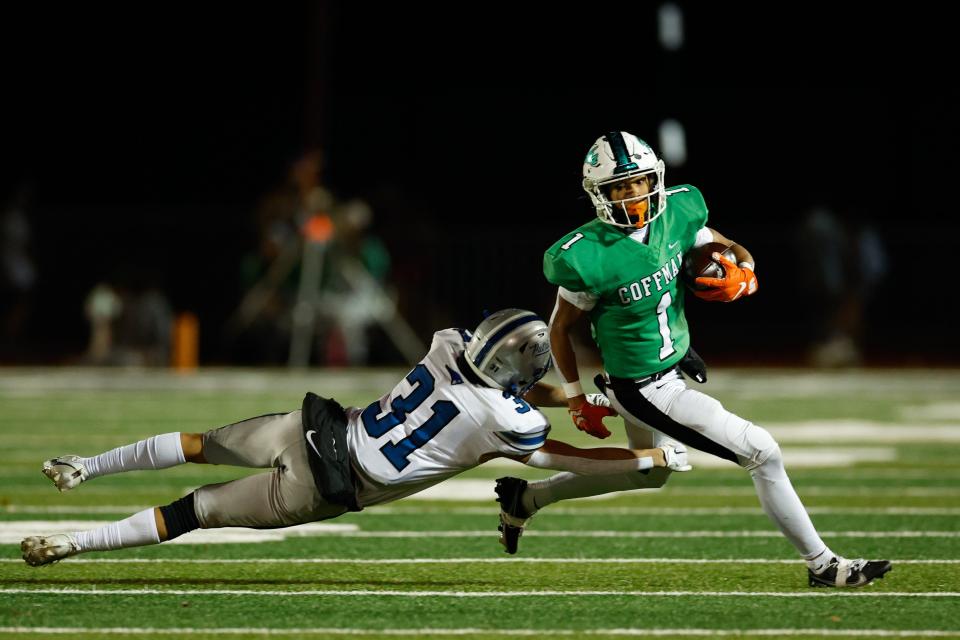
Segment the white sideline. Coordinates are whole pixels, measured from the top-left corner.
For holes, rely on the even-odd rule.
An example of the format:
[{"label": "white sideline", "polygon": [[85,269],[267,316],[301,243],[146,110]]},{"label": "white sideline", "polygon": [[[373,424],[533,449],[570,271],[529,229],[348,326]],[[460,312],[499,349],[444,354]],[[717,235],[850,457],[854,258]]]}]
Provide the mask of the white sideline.
[{"label": "white sideline", "polygon": [[[348,565],[430,564],[497,564],[501,563],[542,564],[689,564],[693,565],[722,564],[774,564],[799,565],[803,561],[799,559],[727,558],[721,559],[681,558],[571,558],[489,557],[483,558],[385,558],[381,559],[317,558],[160,558],[74,558],[69,560],[69,564],[205,564],[213,565],[226,564],[340,564]],[[939,565],[960,564],[960,559],[892,559],[893,564]],[[2,558],[0,563],[22,563],[22,559]]]},{"label": "white sideline", "polygon": [[417,629],[329,628],[156,628],[116,627],[99,628],[85,627],[0,627],[0,633],[71,634],[84,634],[88,633],[134,635],[280,635],[284,636],[319,635],[383,635],[420,637],[437,635],[444,636],[494,635],[511,636],[650,636],[657,637],[678,635],[683,636],[723,637],[728,636],[757,636],[888,637],[946,637],[960,635],[960,631],[924,630],[892,630],[872,629],[868,630],[816,629],[712,629],[692,628],[688,629],[638,628],[608,629],[518,629],[474,628],[440,629],[431,628]]},{"label": "white sideline", "polygon": [[960,592],[872,592],[863,589],[853,590],[814,590],[791,592],[703,591],[565,590],[468,591],[388,590],[272,590],[242,589],[134,589],[20,588],[0,588],[0,594],[101,595],[190,595],[205,596],[218,595],[241,596],[276,596],[281,597],[302,596],[365,597],[370,596],[383,597],[387,596],[417,598],[424,597],[476,598],[600,596],[663,597],[695,596],[700,597],[762,597],[785,598],[861,597],[956,598],[960,598]]},{"label": "white sideline", "polygon": [[[781,538],[783,534],[778,531],[766,530],[716,531],[709,530],[697,531],[628,531],[606,530],[547,530],[525,529],[524,537],[578,538]],[[459,538],[488,537],[492,534],[488,530],[470,531],[455,531],[363,531],[323,534],[333,537],[368,538]],[[819,535],[829,538],[960,538],[960,531],[824,531]]]}]

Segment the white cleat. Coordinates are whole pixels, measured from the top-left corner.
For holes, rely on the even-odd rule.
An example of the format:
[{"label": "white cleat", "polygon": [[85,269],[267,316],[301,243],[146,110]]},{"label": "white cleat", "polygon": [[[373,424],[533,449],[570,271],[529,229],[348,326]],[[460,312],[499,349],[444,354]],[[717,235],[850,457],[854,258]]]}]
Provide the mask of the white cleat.
[{"label": "white cleat", "polygon": [[42,471],[56,486],[60,492],[71,490],[87,479],[88,474],[80,456],[72,455],[66,455],[48,460],[43,463]]},{"label": "white cleat", "polygon": [[891,562],[886,560],[870,561],[859,559],[850,560],[843,558],[834,557],[827,566],[818,573],[808,568],[808,582],[810,587],[824,587],[853,588],[860,587],[870,584],[876,579],[880,579],[893,568]]},{"label": "white cleat", "polygon": [[47,536],[33,536],[25,538],[21,543],[22,558],[28,564],[35,567],[57,562],[72,555],[79,553],[79,548],[75,539],[70,534],[54,534]]}]

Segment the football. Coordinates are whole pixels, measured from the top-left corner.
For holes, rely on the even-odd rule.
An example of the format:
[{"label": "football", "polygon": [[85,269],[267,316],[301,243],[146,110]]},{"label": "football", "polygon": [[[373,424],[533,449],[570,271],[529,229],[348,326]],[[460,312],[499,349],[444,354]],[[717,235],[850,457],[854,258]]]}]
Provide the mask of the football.
[{"label": "football", "polygon": [[695,280],[699,277],[724,278],[725,273],[723,265],[712,258],[712,253],[720,253],[733,262],[738,261],[730,245],[718,242],[711,242],[697,248],[693,248],[685,254],[683,265],[684,280],[691,289],[702,290],[708,288],[697,284]]}]

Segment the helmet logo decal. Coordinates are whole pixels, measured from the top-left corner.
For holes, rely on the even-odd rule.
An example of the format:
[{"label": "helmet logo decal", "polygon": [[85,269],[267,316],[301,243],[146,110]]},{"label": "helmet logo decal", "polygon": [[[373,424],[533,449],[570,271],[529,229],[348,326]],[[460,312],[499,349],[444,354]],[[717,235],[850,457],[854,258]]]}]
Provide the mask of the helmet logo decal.
[{"label": "helmet logo decal", "polygon": [[618,174],[639,169],[637,163],[630,161],[630,155],[627,149],[626,141],[620,131],[607,133],[606,138],[614,155],[617,166],[613,173]]},{"label": "helmet logo decal", "polygon": [[587,155],[585,160],[585,164],[588,164],[594,167],[599,167],[599,150],[596,145],[591,148]]}]

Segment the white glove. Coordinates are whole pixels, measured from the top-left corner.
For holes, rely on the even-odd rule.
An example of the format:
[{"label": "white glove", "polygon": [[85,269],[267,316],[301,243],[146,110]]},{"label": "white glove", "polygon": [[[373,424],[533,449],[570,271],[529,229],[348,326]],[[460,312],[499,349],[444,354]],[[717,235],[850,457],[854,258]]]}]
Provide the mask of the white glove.
[{"label": "white glove", "polygon": [[658,447],[664,452],[666,467],[674,471],[683,472],[691,471],[693,467],[689,463],[686,449],[684,445],[677,443],[668,443]]},{"label": "white glove", "polygon": [[587,403],[592,405],[609,408],[612,408],[610,400],[602,393],[591,393],[586,395],[586,399]]}]

